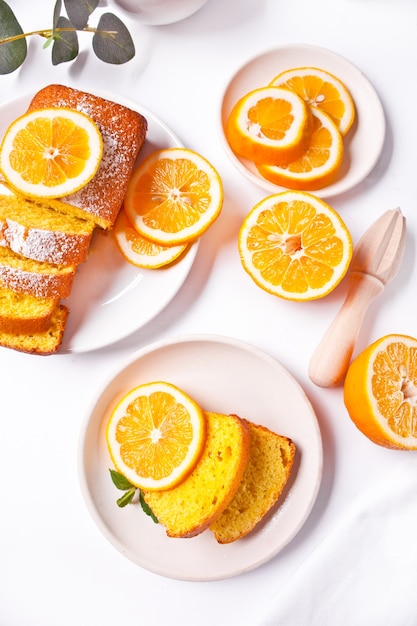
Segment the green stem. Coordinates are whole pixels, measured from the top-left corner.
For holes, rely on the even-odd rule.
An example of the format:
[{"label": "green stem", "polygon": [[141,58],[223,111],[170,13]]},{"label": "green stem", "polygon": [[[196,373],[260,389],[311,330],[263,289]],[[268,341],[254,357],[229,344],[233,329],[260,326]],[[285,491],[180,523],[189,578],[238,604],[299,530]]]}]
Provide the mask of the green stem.
[{"label": "green stem", "polygon": [[75,28],[58,28],[53,31],[52,29],[32,31],[27,33],[24,33],[10,37],[0,40],[0,45],[5,43],[9,43],[15,41],[34,35],[38,35],[43,37],[47,39],[53,36],[53,32],[57,33],[62,32],[71,32],[75,31],[82,32],[91,32],[95,33],[102,32],[111,35],[117,34],[117,31],[99,31],[95,28],[86,26],[84,29],[79,30]]}]

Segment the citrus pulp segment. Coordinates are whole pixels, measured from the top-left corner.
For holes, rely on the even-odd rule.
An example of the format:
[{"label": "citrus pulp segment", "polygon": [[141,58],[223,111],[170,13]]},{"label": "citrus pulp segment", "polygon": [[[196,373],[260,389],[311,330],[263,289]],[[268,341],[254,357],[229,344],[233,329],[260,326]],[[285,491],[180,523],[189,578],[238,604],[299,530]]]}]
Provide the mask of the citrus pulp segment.
[{"label": "citrus pulp segment", "polygon": [[296,93],[306,101],[309,105],[314,106],[322,110],[332,117],[337,125],[342,135],[346,135],[353,123],[355,118],[355,106],[349,90],[342,81],[331,73],[322,69],[314,67],[300,67],[287,70],[277,75],[270,83],[273,86],[285,87]]},{"label": "citrus pulp segment", "polygon": [[302,156],[288,164],[276,165],[258,164],[257,169],[262,176],[275,184],[297,190],[317,190],[332,183],[340,169],[343,159],[344,149],[342,136],[333,120],[325,113],[312,107],[313,128],[308,146]]},{"label": "citrus pulp segment", "polygon": [[252,91],[243,96],[234,106],[228,118],[225,131],[228,142],[233,151],[237,154],[256,163],[268,163],[272,164],[287,163],[299,157],[304,151],[308,143],[311,131],[311,117],[309,108],[298,95],[288,90],[275,87],[264,87]]},{"label": "citrus pulp segment", "polygon": [[359,430],[374,443],[389,448],[411,450],[417,449],[417,339],[407,335],[391,334],[383,337],[370,345],[353,360],[348,369],[344,384],[344,401],[350,417]]},{"label": "citrus pulp segment", "polygon": [[215,168],[203,157],[197,153],[185,148],[170,148],[154,152],[138,166],[130,180],[124,202],[124,208],[130,220],[138,232],[143,236],[162,245],[176,245],[191,242],[201,236],[216,219],[220,213],[223,201],[223,188],[221,179]]},{"label": "citrus pulp segment", "polygon": [[187,249],[189,244],[185,244],[174,246],[163,246],[144,237],[137,232],[126,215],[125,211],[121,210],[119,214],[113,230],[116,243],[122,254],[126,260],[136,266],[148,269],[155,269],[163,267],[171,263],[182,255]]},{"label": "citrus pulp segment", "polygon": [[121,399],[112,413],[107,425],[106,436],[109,452],[116,469],[134,485],[140,488],[150,490],[162,490],[169,489],[178,484],[191,473],[203,450],[206,434],[206,426],[204,414],[195,401],[179,388],[164,381],[156,381],[141,385],[131,390]]},{"label": "citrus pulp segment", "polygon": [[258,286],[270,293],[289,300],[304,301],[320,298],[326,295],[335,288],[347,272],[352,256],[352,241],[349,231],[337,212],[319,198],[302,191],[287,191],[264,198],[246,216],[239,232],[238,244],[241,261],[244,268]]},{"label": "citrus pulp segment", "polygon": [[58,198],[73,193],[87,184],[94,176],[100,164],[103,152],[103,141],[100,131],[92,119],[82,112],[62,107],[34,110],[19,117],[8,127],[0,148],[0,169],[8,183],[16,190],[25,196],[37,198]]}]

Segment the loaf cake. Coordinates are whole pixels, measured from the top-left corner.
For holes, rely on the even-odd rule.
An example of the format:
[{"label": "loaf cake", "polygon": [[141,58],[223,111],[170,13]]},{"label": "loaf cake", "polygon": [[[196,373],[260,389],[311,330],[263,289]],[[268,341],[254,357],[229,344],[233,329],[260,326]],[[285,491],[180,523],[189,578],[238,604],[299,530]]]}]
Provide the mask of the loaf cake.
[{"label": "loaf cake", "polygon": [[5,247],[0,247],[0,286],[11,289],[20,293],[24,293],[39,297],[65,298],[68,297],[71,291],[76,269],[74,266],[59,266],[44,262],[40,262],[24,258]]},{"label": "loaf cake", "polygon": [[47,329],[43,332],[18,334],[14,332],[12,333],[0,330],[0,346],[27,353],[45,356],[50,355],[58,351],[61,345],[68,315],[68,308],[64,305],[60,304],[55,309],[52,315],[50,323]]},{"label": "loaf cake", "polygon": [[54,84],[41,89],[30,102],[29,110],[53,107],[66,107],[86,113],[97,125],[103,137],[103,156],[98,170],[93,179],[79,191],[59,199],[49,201],[51,206],[86,219],[90,219],[97,225],[105,229],[112,228],[122,205],[128,183],[137,157],[147,133],[147,121],[142,115],[124,106],[97,96],[65,86]]},{"label": "loaf cake", "polygon": [[251,532],[278,500],[289,478],[294,461],[295,451],[295,446],[291,439],[275,433],[263,426],[254,424],[247,420],[244,420],[249,430],[251,439],[250,456],[242,481],[233,499],[219,517],[209,526],[218,543],[224,544],[233,542]]},{"label": "loaf cake", "polygon": [[49,85],[34,95],[28,110],[62,107],[78,110],[88,115],[97,124],[103,139],[103,153],[97,173],[83,188],[72,194],[62,198],[34,201],[17,194],[0,194],[0,288],[3,294],[3,302],[0,295],[0,345],[26,352],[45,355],[55,353],[60,348],[69,310],[58,301],[70,295],[77,266],[87,260],[92,235],[95,228],[111,229],[122,205],[127,186],[139,152],[146,138],[147,122],[142,115],[124,106],[94,95],[61,85]]},{"label": "loaf cake", "polygon": [[78,265],[86,260],[94,227],[94,223],[60,212],[41,203],[37,203],[11,194],[0,194],[0,245],[6,246],[21,256],[38,261],[61,265]]},{"label": "loaf cake", "polygon": [[167,491],[144,491],[143,497],[161,523],[165,526],[166,534],[170,537],[193,537],[204,531],[219,517],[233,498],[240,484],[249,459],[250,449],[250,435],[246,423],[238,417],[207,412],[207,437],[203,453],[193,471],[181,484]]},{"label": "loaf cake", "polygon": [[52,316],[58,304],[58,298],[42,298],[24,294],[6,288],[0,287],[0,332],[17,334],[43,332],[49,328]]}]

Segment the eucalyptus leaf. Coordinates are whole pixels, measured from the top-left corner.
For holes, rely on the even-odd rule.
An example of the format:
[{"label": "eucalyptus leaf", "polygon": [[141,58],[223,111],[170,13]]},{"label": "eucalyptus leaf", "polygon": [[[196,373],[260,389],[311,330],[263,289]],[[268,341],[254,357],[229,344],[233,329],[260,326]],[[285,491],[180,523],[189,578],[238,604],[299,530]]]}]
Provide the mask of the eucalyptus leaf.
[{"label": "eucalyptus leaf", "polygon": [[111,13],[104,13],[100,19],[95,33],[92,40],[93,49],[97,57],[104,62],[112,64],[122,64],[127,62],[133,58],[135,54],[135,49],[133,41],[128,30],[118,17]]},{"label": "eucalyptus leaf", "polygon": [[144,499],[142,491],[139,492],[140,503],[143,510],[146,515],[150,516],[154,523],[158,524],[159,522],[157,518],[150,507],[149,506]]},{"label": "eucalyptus leaf", "polygon": [[133,486],[124,475],[117,471],[112,469],[109,469],[109,470],[113,484],[119,489],[122,490],[128,490],[132,488]]},{"label": "eucalyptus leaf", "polygon": [[[65,62],[71,61],[77,57],[79,50],[78,37],[75,30],[71,30],[62,32],[56,32],[52,50],[52,62],[54,66]],[[57,31],[62,28],[73,28],[71,22],[66,17],[62,16],[58,19],[57,27]]]},{"label": "eucalyptus leaf", "polygon": [[137,488],[133,488],[129,490],[122,496],[117,500],[117,505],[122,508],[130,504],[135,494]]},{"label": "eucalyptus leaf", "polygon": [[0,0],[0,75],[11,73],[21,66],[25,59],[27,54],[27,43],[25,37],[1,44],[1,40],[23,35],[23,31],[12,10],[4,0]]},{"label": "eucalyptus leaf", "polygon": [[63,0],[68,17],[76,29],[84,29],[88,24],[89,17],[99,4],[99,0]]},{"label": "eucalyptus leaf", "polygon": [[61,15],[62,5],[62,0],[56,0],[53,13],[53,24],[52,28],[53,36],[55,36],[56,28],[58,27],[58,23]]}]

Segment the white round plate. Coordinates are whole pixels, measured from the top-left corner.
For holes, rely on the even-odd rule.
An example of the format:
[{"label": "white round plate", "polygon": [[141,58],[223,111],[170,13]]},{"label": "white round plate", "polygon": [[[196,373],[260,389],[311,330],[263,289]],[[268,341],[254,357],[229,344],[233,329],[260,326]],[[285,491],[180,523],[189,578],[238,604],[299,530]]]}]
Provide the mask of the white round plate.
[{"label": "white round plate", "polygon": [[[199,244],[195,243],[179,261],[170,266],[156,270],[138,268],[127,262],[120,253],[111,233],[96,229],[93,236],[87,261],[78,267],[70,297],[65,301],[70,311],[61,351],[79,353],[86,352],[107,346],[124,338],[145,325],[166,307],[182,286],[193,264]],[[148,120],[148,130],[147,137],[138,159],[138,163],[156,150],[163,148],[182,147],[181,142],[169,128],[151,112],[139,104],[107,94],[96,93],[103,97],[117,102],[141,113]],[[8,126],[19,114],[23,114],[28,108],[31,98],[27,96],[9,102],[0,106],[0,137],[2,137]]]},{"label": "white round plate", "polygon": [[[81,488],[90,513],[104,536],[126,557],[146,569],[167,577],[192,581],[207,581],[231,577],[255,568],[272,558],[295,536],[306,520],[315,501],[322,475],[322,442],[316,417],[308,399],[299,385],[277,361],[260,350],[240,341],[212,335],[190,335],[156,343],[139,351],[105,384],[89,410],[80,435],[79,456],[79,471]],[[295,464],[288,485],[277,504],[253,532],[245,538],[228,545],[218,545],[211,532],[207,531],[192,539],[175,539],[167,537],[163,526],[152,521],[136,503],[120,509],[115,501],[122,494],[113,485],[109,473],[112,464],[108,453],[105,434],[106,424],[115,405],[126,392],[138,384],[163,379],[182,388],[205,410],[228,414],[235,413],[292,439],[297,449]]]},{"label": "white round plate", "polygon": [[330,72],[342,80],[349,90],[356,105],[356,120],[344,140],[345,152],[343,164],[337,180],[332,184],[322,189],[311,192],[319,197],[324,198],[341,194],[358,185],[373,169],[381,154],[385,137],[385,117],[381,102],[373,86],[357,67],[339,55],[329,50],[315,46],[294,44],[281,46],[260,55],[246,63],[233,77],[226,87],[221,105],[220,120],[220,129],[221,141],[228,156],[237,169],[250,180],[270,193],[277,193],[285,189],[270,182],[260,175],[253,163],[234,154],[225,137],[225,124],[234,105],[240,98],[251,90],[268,85],[276,75],[285,70],[303,66],[315,66]]}]

